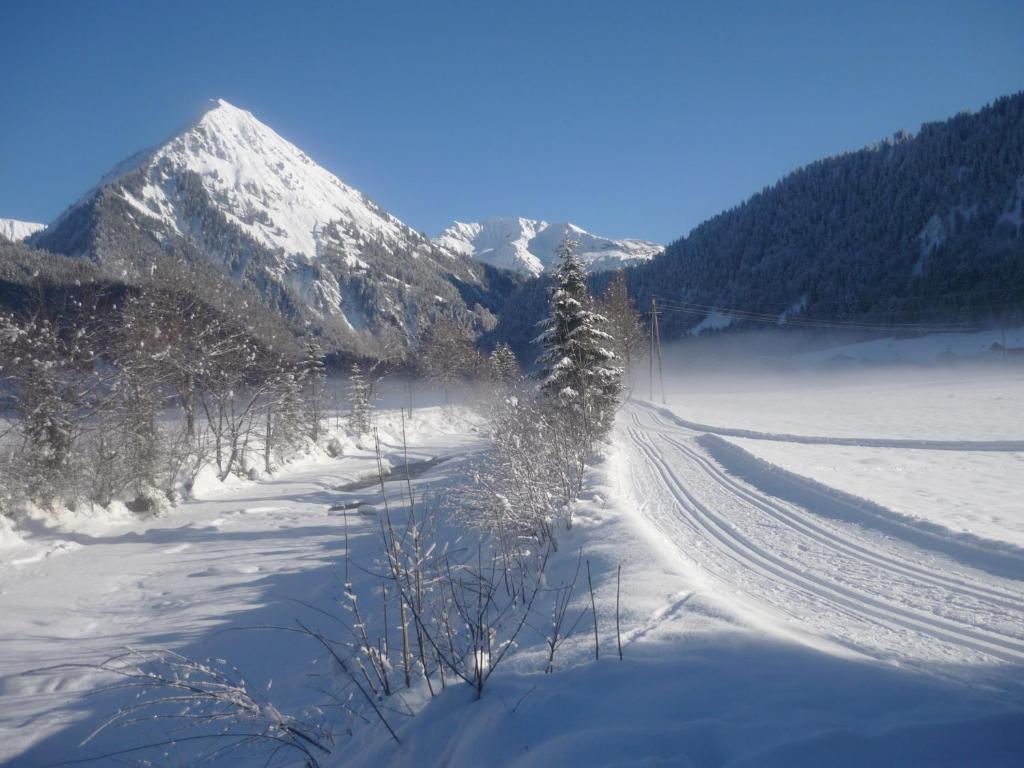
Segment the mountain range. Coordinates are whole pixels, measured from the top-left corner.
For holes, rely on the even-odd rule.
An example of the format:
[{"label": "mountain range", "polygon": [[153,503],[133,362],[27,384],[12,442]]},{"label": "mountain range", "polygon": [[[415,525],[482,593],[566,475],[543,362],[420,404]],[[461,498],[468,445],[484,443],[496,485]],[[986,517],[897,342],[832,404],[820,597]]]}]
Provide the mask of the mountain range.
[{"label": "mountain range", "polygon": [[663,246],[645,240],[625,239],[615,240],[594,235],[573,224],[565,222],[555,223],[516,217],[512,218],[493,218],[477,223],[455,222],[434,239],[435,244],[493,266],[532,276],[536,276],[553,267],[557,259],[557,248],[565,240],[570,238],[576,245],[575,251],[591,272],[616,269],[639,264],[649,260],[664,250]]},{"label": "mountain range", "polygon": [[[139,152],[117,166],[45,228],[16,222],[6,223],[0,233],[53,253],[88,259],[107,272],[136,282],[170,260],[209,266],[287,318],[298,331],[313,330],[330,348],[375,357],[393,356],[411,348],[442,314],[456,319],[469,335],[476,336],[494,327],[502,299],[516,277],[494,269],[482,241],[458,240],[449,232],[432,241],[323,168],[251,114],[222,100],[212,101],[199,119],[158,146]],[[660,246],[633,241],[613,241],[593,236],[576,227],[514,220],[530,227],[533,240],[521,243],[524,262],[516,271],[532,275],[534,262],[548,264],[561,233],[572,232],[586,247],[595,268],[632,263],[659,250]]]},{"label": "mountain range", "polygon": [[[12,286],[44,264],[52,280],[80,271],[68,265],[84,259],[96,275],[131,284],[190,265],[205,286],[224,280],[232,297],[284,320],[297,336],[313,332],[326,348],[361,356],[395,359],[416,346],[440,316],[454,319],[469,337],[508,341],[523,351],[543,313],[548,275],[559,242],[570,236],[590,270],[593,289],[601,292],[613,269],[623,268],[633,297],[642,308],[655,296],[665,301],[664,337],[771,319],[778,326],[809,318],[911,327],[916,322],[1013,322],[1024,306],[1024,93],[1002,98],[982,110],[923,126],[915,136],[900,132],[872,147],[811,163],[665,247],[643,240],[616,240],[593,235],[572,224],[511,217],[453,224],[432,239],[418,232],[325,169],[248,112],[221,100],[211,102],[200,118],[164,142],[121,163],[47,226],[0,219],[0,240],[24,241],[23,245],[0,245],[0,267]],[[69,258],[72,262],[41,256],[32,249]]]}]

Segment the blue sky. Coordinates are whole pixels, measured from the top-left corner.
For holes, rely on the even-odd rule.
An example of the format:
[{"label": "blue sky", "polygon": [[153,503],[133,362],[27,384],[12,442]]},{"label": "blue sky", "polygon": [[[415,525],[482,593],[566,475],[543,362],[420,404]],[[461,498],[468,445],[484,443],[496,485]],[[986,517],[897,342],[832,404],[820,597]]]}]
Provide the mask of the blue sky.
[{"label": "blue sky", "polygon": [[450,222],[504,214],[573,221],[599,234],[669,241],[810,160],[852,149],[1024,88],[1024,2],[710,2],[345,2],[3,0],[0,10],[0,216],[49,221],[123,157],[165,138],[213,96],[248,109],[323,165],[418,229],[434,233]]}]

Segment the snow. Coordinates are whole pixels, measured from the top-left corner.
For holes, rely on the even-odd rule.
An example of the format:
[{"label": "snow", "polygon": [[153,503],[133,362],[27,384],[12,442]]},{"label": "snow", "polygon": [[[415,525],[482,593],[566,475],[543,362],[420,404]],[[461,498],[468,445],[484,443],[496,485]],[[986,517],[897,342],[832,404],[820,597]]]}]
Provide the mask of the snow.
[{"label": "snow", "polygon": [[805,294],[796,302],[780,314],[777,323],[781,325],[785,324],[789,318],[799,315],[806,307],[808,298]]},{"label": "snow", "polygon": [[614,240],[594,235],[570,223],[552,223],[518,217],[506,218],[498,217],[475,223],[455,222],[434,239],[435,244],[453,253],[473,258],[488,264],[534,276],[555,267],[557,248],[567,236],[578,242],[576,254],[590,271],[608,270],[637,264],[652,258],[664,250],[663,246],[648,241],[627,239]]},{"label": "snow", "polygon": [[[352,721],[326,766],[626,765],[763,766],[872,765],[1015,766],[1024,747],[1024,567],[1018,522],[985,520],[987,503],[974,494],[1004,495],[998,514],[1011,511],[1014,484],[1010,455],[852,445],[799,445],[783,440],[785,433],[881,440],[913,437],[966,442],[1020,439],[1021,373],[884,370],[847,376],[701,377],[673,380],[669,408],[631,401],[622,410],[604,459],[591,468],[570,530],[562,530],[545,579],[549,590],[567,582],[582,552],[593,578],[601,658],[595,662],[589,591],[578,586],[568,614],[583,617],[546,676],[541,615],[477,701],[468,686],[451,686],[433,700],[421,685],[387,703],[401,743],[396,745],[377,722]],[[373,456],[352,446],[340,461],[313,455],[264,480],[209,487],[166,517],[126,523],[103,534],[21,531],[27,541],[0,552],[0,642],[0,757],[28,767],[86,755],[74,746],[119,699],[116,692],[85,698],[104,679],[68,669],[22,678],[15,673],[58,661],[95,660],[124,644],[169,646],[190,656],[226,658],[243,672],[251,690],[268,690],[273,712],[285,717],[316,693],[326,674],[301,636],[241,629],[312,616],[295,599],[336,614],[346,537],[355,561],[370,564],[379,554],[375,516],[331,511],[340,498],[353,498],[368,512],[378,509],[379,488],[342,494],[337,486],[374,474]],[[451,457],[413,482],[416,490],[442,494],[460,480],[463,458],[483,448],[478,421],[464,410],[420,409],[408,426],[412,458]],[[938,482],[950,493],[958,525],[927,513],[930,502],[910,489]],[[399,467],[397,412],[382,412],[377,423],[391,463]],[[16,566],[6,558],[58,539],[80,547]],[[715,435],[686,425],[695,421],[769,433],[773,440]],[[350,577],[366,612],[374,605],[373,573],[354,568]],[[122,728],[101,738],[95,748],[132,745],[144,736]],[[616,627],[617,575],[620,565],[623,660],[618,660]],[[264,764],[265,755],[221,759],[219,765]],[[862,507],[845,495],[858,491],[871,498]],[[761,465],[751,452],[773,458],[779,465]],[[807,474],[805,485],[782,473]],[[167,758],[189,765],[185,752]],[[808,465],[837,467],[825,475]],[[884,477],[868,489],[871,471]],[[947,407],[952,393],[963,407]]]},{"label": "snow", "polygon": [[[105,175],[97,186],[61,215],[51,227],[55,227],[81,205],[87,204],[101,187],[111,190],[125,200],[136,213],[161,223],[179,237],[203,239],[202,223],[194,216],[196,201],[181,186],[185,174],[196,174],[211,205],[251,238],[271,251],[270,261],[259,265],[273,282],[290,287],[316,315],[338,319],[353,331],[365,328],[364,320],[343,310],[338,277],[321,264],[323,253],[337,254],[350,269],[370,269],[361,257],[370,248],[381,248],[385,252],[404,252],[417,259],[417,249],[430,248],[426,239],[315,162],[251,114],[222,100],[213,100],[201,118],[158,147],[135,154]],[[212,252],[211,258],[231,261],[236,255]],[[142,188],[136,188],[136,178],[125,179],[136,172],[142,174]]]},{"label": "snow", "polygon": [[101,183],[108,184],[131,171],[141,168],[148,178],[142,194],[145,201],[131,200],[141,212],[161,220],[180,232],[188,232],[188,220],[175,209],[173,190],[166,186],[174,175],[187,171],[197,172],[212,200],[230,220],[267,247],[312,260],[318,256],[318,228],[335,221],[353,226],[368,237],[378,235],[391,242],[409,237],[409,229],[397,219],[376,207],[363,195],[312,161],[306,154],[244,110],[218,98],[197,123],[162,146],[120,166]]},{"label": "snow", "polygon": [[929,219],[917,237],[919,244],[919,255],[912,269],[912,276],[922,276],[926,270],[928,259],[932,253],[944,243],[951,232],[955,232],[961,221],[969,221],[977,215],[978,205],[967,206],[959,205],[951,208],[943,218],[934,213]]},{"label": "snow", "polygon": [[912,269],[912,276],[920,276],[924,274],[927,259],[936,248],[940,247],[946,238],[946,231],[944,222],[937,214],[933,214],[919,234],[917,238],[919,242],[919,255]]},{"label": "snow", "polygon": [[698,336],[704,331],[713,330],[721,330],[731,326],[734,317],[714,311],[706,316],[695,326],[688,331],[689,335]]},{"label": "snow", "polygon": [[[125,216],[160,239],[168,235],[194,240],[206,258],[238,279],[250,269],[259,270],[269,281],[256,280],[260,291],[276,294],[275,284],[336,328],[359,332],[371,330],[359,305],[375,301],[346,289],[350,271],[376,272],[367,279],[382,279],[378,271],[394,270],[392,256],[415,260],[426,257],[423,269],[433,273],[472,267],[470,262],[433,246],[430,241],[320,165],[249,112],[222,100],[213,100],[197,120],[159,146],[138,153],[116,166],[92,189],[49,226],[56,233],[75,212],[92,203],[99,191],[122,198],[130,209]],[[221,217],[262,249],[247,255],[228,243],[219,227],[209,225]],[[208,205],[214,215],[196,215]],[[471,282],[478,279],[472,272],[462,276]],[[394,318],[401,325],[407,325],[405,316]]]},{"label": "snow", "polygon": [[1024,174],[1017,181],[1015,187],[1014,192],[1004,211],[997,220],[997,225],[1005,225],[1014,229],[1019,234],[1024,224]]},{"label": "snow", "polygon": [[1024,518],[1020,513],[1020,499],[1006,489],[1024,482],[1024,452],[931,451],[896,448],[872,448],[802,444],[730,437],[732,442],[757,457],[786,470],[812,479],[824,485],[878,504],[898,514],[939,524],[953,532],[966,532],[981,538],[1011,543],[1024,551]]},{"label": "snow", "polygon": [[24,240],[36,232],[40,231],[45,228],[45,224],[36,223],[4,218],[0,218],[0,237],[15,242]]},{"label": "snow", "polygon": [[12,520],[5,516],[0,515],[0,554],[7,550],[14,549],[25,545],[22,535],[16,529]]},{"label": "snow", "polygon": [[[317,671],[315,649],[298,637],[241,629],[257,625],[292,625],[303,610],[298,600],[335,613],[339,568],[347,530],[354,553],[368,563],[376,553],[376,519],[330,509],[342,496],[336,487],[377,473],[374,454],[350,446],[340,461],[316,453],[290,464],[279,474],[257,482],[236,480],[225,485],[206,478],[197,498],[157,518],[115,517],[102,526],[71,517],[51,526],[28,520],[15,532],[0,518],[0,697],[0,764],[39,766],[90,753],[77,747],[87,733],[135,693],[91,694],[110,680],[90,670],[63,669],[27,676],[26,671],[61,663],[96,663],[128,646],[171,648],[196,659],[225,658],[242,670],[253,689],[263,690],[273,679],[274,707],[294,712],[310,700],[309,675]],[[481,444],[474,417],[442,408],[419,409],[407,425],[410,460],[460,454]],[[376,419],[385,450],[395,464],[401,461],[401,424],[397,412],[384,412]],[[90,745],[92,755],[146,737],[117,728]],[[443,483],[445,463],[416,489],[417,493]]]},{"label": "snow", "polygon": [[800,354],[795,357],[795,362],[808,364],[861,362],[870,363],[933,364],[937,363],[952,364],[959,360],[986,360],[996,363],[1002,363],[1001,347],[1005,344],[1008,349],[1024,349],[1024,328],[998,329],[928,334],[910,338],[888,337],[830,348],[825,350]]},{"label": "snow", "polygon": [[973,681],[983,679],[1013,688],[1014,671],[1024,660],[1024,603],[1020,602],[1024,554],[992,551],[984,561],[941,542],[893,535],[894,527],[885,530],[847,509],[844,517],[822,502],[780,493],[757,473],[738,473],[711,450],[699,434],[649,408],[638,407],[629,414],[631,446],[637,457],[634,484],[646,506],[645,514],[719,585],[715,591],[741,615],[757,615],[765,624],[839,645],[859,655],[930,673],[940,665],[944,676]]},{"label": "snow", "polygon": [[[1023,744],[1020,666],[1024,661],[1024,613],[1020,580],[992,574],[907,540],[776,497],[738,477],[712,457],[695,433],[659,415],[662,410],[637,403],[625,406],[609,457],[590,474],[588,489],[546,582],[558,585],[581,545],[593,569],[602,660],[594,662],[586,592],[572,606],[584,612],[584,629],[570,640],[557,673],[543,676],[539,649],[525,645],[479,702],[465,689],[448,690],[399,730],[400,747],[363,732],[335,766],[607,765],[794,766],[843,765],[1016,765]],[[622,564],[624,662],[617,659],[614,623],[616,569]]]},{"label": "snow", "polygon": [[[936,441],[954,444],[999,441],[1024,442],[1024,369],[997,365],[990,368],[867,369],[844,372],[804,369],[789,373],[739,371],[707,373],[686,372],[686,361],[674,353],[666,357],[667,398],[669,407],[683,419],[700,425],[705,432],[721,433],[725,430],[743,432],[736,437],[777,436],[781,439],[819,437],[830,443],[837,439],[876,443],[880,441]],[[670,372],[680,369],[677,378]]]}]

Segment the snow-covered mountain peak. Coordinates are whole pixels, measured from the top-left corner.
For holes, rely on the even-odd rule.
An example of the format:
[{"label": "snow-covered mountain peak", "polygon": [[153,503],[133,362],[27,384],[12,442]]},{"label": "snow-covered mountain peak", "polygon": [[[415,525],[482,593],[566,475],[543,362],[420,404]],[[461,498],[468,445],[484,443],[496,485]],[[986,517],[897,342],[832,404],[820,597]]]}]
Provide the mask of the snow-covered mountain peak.
[{"label": "snow-covered mountain peak", "polygon": [[23,240],[35,233],[45,228],[44,224],[23,221],[12,219],[0,218],[0,237],[15,242]]},{"label": "snow-covered mountain peak", "polygon": [[493,316],[481,305],[468,306],[459,290],[470,284],[486,291],[484,272],[476,263],[440,248],[325,169],[246,110],[220,99],[209,102],[204,112],[160,146],[138,153],[113,169],[100,183],[32,241],[41,247],[71,256],[86,256],[126,274],[144,274],[154,262],[167,257],[205,262],[303,327],[311,326],[332,337],[339,348],[364,350],[413,342],[435,319],[439,304],[462,317],[467,327],[493,324]]},{"label": "snow-covered mountain peak", "polygon": [[594,235],[573,224],[566,222],[554,223],[517,217],[498,217],[475,223],[455,222],[433,240],[436,244],[452,252],[471,257],[491,265],[531,275],[537,275],[554,266],[558,246],[567,236],[578,242],[577,253],[591,271],[614,269],[648,260],[662,251],[663,247],[653,242],[631,239],[615,240]]},{"label": "snow-covered mountain peak", "polygon": [[156,149],[137,155],[104,180],[107,184],[133,170],[142,170],[148,181],[138,193],[128,193],[128,200],[145,214],[159,218],[183,235],[188,233],[190,222],[176,209],[174,183],[184,170],[196,173],[213,203],[229,220],[266,247],[312,259],[318,255],[320,229],[335,222],[351,238],[379,237],[385,240],[406,239],[411,230],[315,162],[309,156],[254,117],[251,113],[218,98],[197,122]]}]

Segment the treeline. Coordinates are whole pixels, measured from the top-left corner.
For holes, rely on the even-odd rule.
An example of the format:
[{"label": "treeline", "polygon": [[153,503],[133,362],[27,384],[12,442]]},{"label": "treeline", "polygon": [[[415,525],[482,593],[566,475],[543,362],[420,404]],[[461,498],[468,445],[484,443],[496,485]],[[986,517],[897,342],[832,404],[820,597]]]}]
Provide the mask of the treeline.
[{"label": "treeline", "polygon": [[[435,381],[448,393],[455,384],[466,381],[512,381],[519,366],[512,349],[500,343],[488,358],[477,347],[475,325],[458,314],[439,314],[409,349],[399,349],[388,361],[366,360],[363,371],[351,369],[352,360],[326,356],[316,336],[301,338],[241,289],[222,280],[201,281],[204,271],[182,261],[155,266],[143,282],[126,283],[89,261],[63,257],[21,246],[10,246],[1,277],[6,309],[0,309],[0,411],[5,418],[0,436],[0,511],[10,512],[25,501],[47,508],[126,501],[135,510],[155,510],[187,493],[204,467],[213,467],[218,478],[271,471],[308,442],[322,443],[326,365],[353,374],[351,423],[357,433],[366,433],[374,380],[387,372],[403,371],[412,389],[417,378]],[[520,394],[499,408],[506,423],[495,434],[550,441],[529,456],[539,479],[575,466],[573,479],[560,482],[561,506],[574,496],[597,425],[589,382],[574,381],[563,389],[584,394],[580,411],[535,409],[533,399]],[[598,349],[616,350],[627,362],[637,337],[643,346],[639,322],[620,279],[602,305],[609,320],[591,318]],[[581,271],[574,286],[581,312],[593,310]],[[550,363],[581,356],[579,351],[565,354]],[[628,339],[621,351],[613,337]],[[551,515],[549,507],[529,514]],[[576,362],[586,364],[590,351]]]},{"label": "treeline", "polygon": [[[87,503],[106,505],[115,499],[125,499],[137,510],[155,509],[188,490],[203,467],[212,465],[221,479],[257,468],[268,471],[306,439],[318,439],[324,372],[323,358],[313,341],[302,347],[270,318],[254,317],[235,293],[209,302],[186,266],[156,274],[143,285],[129,285],[104,278],[98,270],[42,254],[32,280],[12,283],[7,290],[22,295],[0,314],[0,401],[5,418],[0,446],[0,511],[9,511],[25,500],[46,507]],[[82,271],[73,291],[42,267],[59,270],[69,267]]]}]

